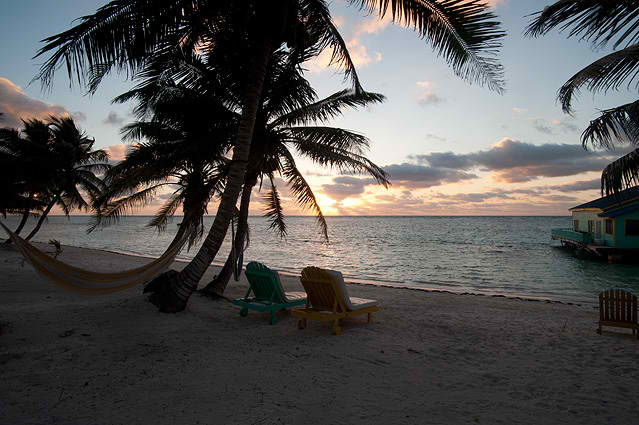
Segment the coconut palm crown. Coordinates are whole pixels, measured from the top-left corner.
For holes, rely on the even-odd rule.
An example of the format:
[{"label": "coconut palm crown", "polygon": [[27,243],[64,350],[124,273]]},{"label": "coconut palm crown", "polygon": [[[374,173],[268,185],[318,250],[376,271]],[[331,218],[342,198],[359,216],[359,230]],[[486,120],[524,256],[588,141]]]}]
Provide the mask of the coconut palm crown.
[{"label": "coconut palm crown", "polygon": [[16,130],[4,130],[0,135],[3,147],[3,155],[13,155],[18,162],[21,172],[16,175],[21,176],[14,186],[29,194],[24,209],[36,207],[43,212],[34,228],[25,239],[30,240],[38,231],[49,213],[57,204],[67,216],[73,209],[89,209],[93,200],[101,195],[104,188],[103,181],[97,176],[109,170],[108,154],[102,150],[91,150],[95,141],[87,136],[84,132],[77,128],[72,118],[51,116],[47,121],[35,120],[25,121],[24,137]]}]

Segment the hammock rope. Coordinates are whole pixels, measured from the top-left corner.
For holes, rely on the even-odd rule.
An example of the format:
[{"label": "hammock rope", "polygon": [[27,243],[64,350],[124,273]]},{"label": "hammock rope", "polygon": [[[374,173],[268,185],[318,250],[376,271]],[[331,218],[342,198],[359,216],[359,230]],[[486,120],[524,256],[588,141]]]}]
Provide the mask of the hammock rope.
[{"label": "hammock rope", "polygon": [[168,268],[180,251],[184,244],[184,240],[172,244],[160,257],[141,267],[121,272],[107,273],[99,273],[72,266],[49,256],[26,241],[8,229],[4,224],[0,222],[1,226],[9,236],[17,249],[39,274],[50,280],[58,286],[70,291],[87,295],[103,295],[127,289],[145,283]]}]

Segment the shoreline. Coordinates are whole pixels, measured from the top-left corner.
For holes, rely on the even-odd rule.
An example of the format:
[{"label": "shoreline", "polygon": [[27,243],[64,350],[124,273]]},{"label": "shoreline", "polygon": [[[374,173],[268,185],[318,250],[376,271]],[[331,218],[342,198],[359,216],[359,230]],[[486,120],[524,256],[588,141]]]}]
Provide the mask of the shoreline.
[{"label": "shoreline", "polygon": [[[424,287],[404,282],[398,282],[380,281],[369,279],[356,279],[348,276],[344,276],[344,281],[351,284],[367,286],[386,287],[396,289],[419,291],[438,293],[444,293],[454,295],[486,296],[487,297],[502,298],[534,302],[541,302],[574,306],[581,307],[590,307],[598,309],[597,301],[591,302],[593,303],[564,301],[545,297],[539,297],[493,292],[488,292],[484,293],[465,290],[456,291],[448,289],[444,289],[433,286]],[[156,256],[146,255],[128,251],[79,247],[67,245],[62,245],[80,249],[88,249],[141,258],[154,259],[159,258]],[[298,278],[300,272],[296,273],[287,269],[277,269],[280,274],[293,278]],[[191,261],[190,259],[176,258],[174,261],[178,263],[187,263]],[[223,263],[213,261],[210,266],[217,267],[223,267]],[[242,269],[245,270],[245,264]]]}]

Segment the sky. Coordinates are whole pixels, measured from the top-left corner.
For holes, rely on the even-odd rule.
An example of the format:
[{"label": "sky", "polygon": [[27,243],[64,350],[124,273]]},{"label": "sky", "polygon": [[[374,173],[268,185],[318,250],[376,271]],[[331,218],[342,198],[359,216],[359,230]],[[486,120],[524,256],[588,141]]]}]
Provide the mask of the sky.
[{"label": "sky", "polygon": [[[415,31],[366,14],[342,0],[334,0],[330,5],[332,16],[349,48],[365,90],[385,94],[385,103],[350,111],[328,124],[362,133],[370,139],[369,158],[388,172],[393,186],[387,189],[376,184],[369,176],[343,175],[300,158],[297,163],[315,192],[324,215],[568,215],[568,208],[599,196],[601,170],[628,150],[604,151],[584,150],[579,142],[582,130],[603,109],[636,100],[632,91],[612,92],[595,96],[583,91],[574,104],[574,115],[564,114],[555,97],[560,86],[580,69],[612,50],[592,50],[590,45],[556,31],[535,40],[522,35],[533,14],[554,2],[542,0],[491,0],[491,6],[507,33],[499,58],[505,69],[506,92],[502,95],[457,78],[452,70]],[[70,85],[65,68],[58,71],[52,88],[45,90],[33,80],[44,58],[32,59],[44,38],[68,29],[76,18],[93,13],[105,0],[26,0],[3,4],[0,23],[0,111],[5,114],[4,126],[20,126],[20,118],[43,118],[51,114],[70,114],[87,134],[96,140],[95,147],[107,149],[115,161],[123,159],[128,146],[121,142],[119,128],[132,121],[132,104],[114,105],[110,100],[132,86],[126,75],[114,75],[106,79],[94,95],[88,95],[78,84]],[[305,64],[306,76],[321,98],[347,87],[340,70],[328,66],[328,52]],[[309,213],[296,205],[281,180],[277,187],[282,192],[286,216]],[[154,214],[167,196],[161,196],[146,207],[132,212],[141,215]],[[263,214],[262,193],[254,193],[251,214]],[[209,213],[214,214],[218,206],[210,204]]]}]

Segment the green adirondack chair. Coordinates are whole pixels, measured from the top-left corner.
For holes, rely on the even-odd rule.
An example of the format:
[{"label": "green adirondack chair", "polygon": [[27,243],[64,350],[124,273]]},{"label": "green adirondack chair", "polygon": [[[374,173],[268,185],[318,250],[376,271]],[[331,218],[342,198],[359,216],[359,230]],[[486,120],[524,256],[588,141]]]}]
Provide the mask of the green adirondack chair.
[{"label": "green adirondack chair", "polygon": [[246,294],[243,298],[232,300],[232,304],[241,307],[240,314],[243,317],[248,316],[248,309],[263,312],[270,312],[270,324],[274,324],[277,322],[276,311],[293,307],[304,305],[306,301],[306,292],[285,292],[282,287],[278,273],[270,269],[266,266],[258,262],[250,262],[246,267],[245,273],[249,283],[249,288]]}]

